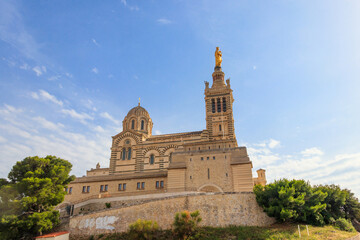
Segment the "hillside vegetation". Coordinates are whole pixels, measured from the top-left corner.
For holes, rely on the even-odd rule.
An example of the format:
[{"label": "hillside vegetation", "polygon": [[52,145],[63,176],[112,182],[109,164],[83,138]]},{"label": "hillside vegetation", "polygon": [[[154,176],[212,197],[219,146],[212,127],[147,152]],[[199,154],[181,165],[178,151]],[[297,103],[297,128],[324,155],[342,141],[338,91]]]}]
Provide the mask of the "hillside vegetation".
[{"label": "hillside vegetation", "polygon": [[[288,240],[299,240],[298,225],[294,224],[277,224],[270,227],[255,227],[231,226],[223,228],[205,227],[200,227],[196,235],[189,239],[214,240],[232,239],[241,240]],[[300,225],[301,233],[301,239],[306,240],[321,240],[325,239],[330,240],[344,240],[357,235],[357,232],[350,232],[342,231],[332,226],[326,226],[322,227],[314,226],[308,226],[309,232],[309,237],[307,234],[306,225]],[[135,239],[128,233],[117,233],[115,234],[80,237],[81,236],[71,236],[71,240],[128,240]],[[154,234],[152,239],[161,240],[171,240],[180,239],[170,230],[162,230]]]}]

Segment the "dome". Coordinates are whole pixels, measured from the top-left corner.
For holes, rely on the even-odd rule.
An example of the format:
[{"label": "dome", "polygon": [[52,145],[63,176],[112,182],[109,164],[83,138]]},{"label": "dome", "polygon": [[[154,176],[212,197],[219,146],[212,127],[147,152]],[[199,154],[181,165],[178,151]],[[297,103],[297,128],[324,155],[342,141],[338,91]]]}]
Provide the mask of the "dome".
[{"label": "dome", "polygon": [[148,111],[139,105],[131,109],[126,116],[123,121],[123,130],[131,130],[145,134],[149,136],[151,136],[153,124],[149,114]]},{"label": "dome", "polygon": [[140,106],[140,105],[138,106],[137,106],[131,109],[128,113],[126,117],[134,116],[138,117],[143,116],[147,118],[150,118],[150,116],[146,109]]}]

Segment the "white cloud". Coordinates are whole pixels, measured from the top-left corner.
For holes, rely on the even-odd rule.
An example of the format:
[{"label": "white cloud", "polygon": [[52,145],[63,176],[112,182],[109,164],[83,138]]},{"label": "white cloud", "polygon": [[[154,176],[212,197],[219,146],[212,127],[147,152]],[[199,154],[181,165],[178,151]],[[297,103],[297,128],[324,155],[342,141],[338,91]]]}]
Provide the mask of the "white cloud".
[{"label": "white cloud", "polygon": [[35,92],[31,92],[30,94],[32,98],[39,100],[37,99],[39,99],[39,95]]},{"label": "white cloud", "polygon": [[32,70],[37,74],[35,75],[40,76],[44,73],[46,73],[46,67],[44,66],[35,66]]},{"label": "white cloud", "polygon": [[138,7],[134,5],[135,6],[130,6],[127,2],[126,0],[121,0],[121,3],[126,7],[127,7],[132,11],[137,11],[140,9]]},{"label": "white cloud", "polygon": [[96,46],[100,46],[94,38],[91,39],[92,41]]},{"label": "white cloud", "polygon": [[5,108],[4,109],[0,109],[0,112],[3,113],[19,113],[23,111],[22,109],[18,108],[16,108],[10,105],[4,104]]},{"label": "white cloud", "polygon": [[[109,164],[108,160],[110,155],[111,138],[107,130],[101,131],[102,127],[96,127],[96,131],[88,131],[84,134],[70,131],[60,123],[54,123],[40,116],[32,117],[30,112],[22,112],[17,115],[15,119],[7,119],[0,116],[0,153],[1,151],[0,162],[2,168],[0,168],[0,177],[5,177],[16,162],[28,156],[45,156],[51,154],[69,160],[73,165],[73,169],[72,174],[79,176],[83,175],[86,169],[90,169],[98,162],[105,166]],[[3,107],[4,110],[9,111],[7,107]],[[11,111],[16,111],[11,106]],[[48,130],[53,130],[49,135]]]},{"label": "white cloud", "polygon": [[164,18],[160,18],[160,19],[155,20],[160,24],[165,25],[171,24],[173,22],[168,19]]},{"label": "white cloud", "polygon": [[275,139],[270,139],[269,144],[268,143],[269,148],[271,148],[272,149],[280,146],[280,141],[274,140]]},{"label": "white cloud", "polygon": [[120,123],[120,122],[121,121],[117,120],[108,113],[107,112],[104,112],[100,113],[100,116],[111,121],[117,125],[121,124]]},{"label": "white cloud", "polygon": [[254,65],[253,68],[253,70],[256,70],[257,68],[258,67]]},{"label": "white cloud", "polygon": [[302,151],[301,154],[305,156],[321,155],[323,155],[323,153],[320,149],[316,147],[311,147],[313,148],[309,148]]},{"label": "white cloud", "polygon": [[162,134],[160,130],[155,130],[155,135],[161,135]]},{"label": "white cloud", "polygon": [[89,115],[85,113],[79,113],[77,112],[73,109],[63,109],[60,111],[66,115],[68,115],[73,118],[78,120],[83,123],[86,123],[85,119],[86,120],[94,120],[92,119],[94,118]]},{"label": "white cloud", "polygon": [[30,66],[26,63],[25,63],[18,68],[25,70],[29,70],[30,68]]},{"label": "white cloud", "polygon": [[0,39],[5,42],[17,49],[20,53],[24,54],[27,58],[38,60],[43,57],[39,52],[40,46],[34,39],[27,31],[20,11],[17,8],[17,4],[12,1],[0,1],[0,27]]},{"label": "white cloud", "polygon": [[74,77],[73,76],[73,75],[67,72],[66,71],[65,75],[70,78]]},{"label": "white cloud", "polygon": [[92,70],[91,68],[91,72],[96,73],[94,74],[98,74],[99,71],[98,70],[95,66]]},{"label": "white cloud", "polygon": [[63,106],[63,102],[62,101],[57,99],[54,95],[52,95],[44,90],[39,90],[39,93],[33,92],[30,93],[31,97],[38,100],[41,99],[45,101],[49,101],[54,103],[60,106]]},{"label": "white cloud", "polygon": [[138,11],[139,10],[138,6],[129,6],[129,9],[132,11]]},{"label": "white cloud", "polygon": [[49,121],[42,117],[36,117],[32,119],[37,122],[39,125],[40,126],[46,129],[53,130],[53,131],[57,131],[62,128],[64,128],[64,125],[60,123],[54,123]]},{"label": "white cloud", "polygon": [[0,137],[0,143],[4,143],[7,142],[7,139],[1,136]]},{"label": "white cloud", "polygon": [[[303,151],[291,154],[281,154],[275,151],[279,148],[271,148],[268,143],[265,147],[263,143],[246,144],[249,155],[254,167],[254,171],[260,168],[266,169],[267,178],[268,182],[272,182],[273,180],[282,178],[295,179],[302,179],[309,180],[313,185],[318,184],[337,184],[344,188],[349,188],[358,196],[360,196],[360,185],[356,183],[360,182],[360,177],[358,174],[358,169],[360,169],[360,153],[340,154],[323,158],[324,152],[316,147],[308,148]],[[255,171],[253,176],[256,176]]]},{"label": "white cloud", "polygon": [[105,131],[102,127],[98,125],[99,126],[97,126],[93,129],[97,132],[101,132],[100,133],[105,132]]},{"label": "white cloud", "polygon": [[60,75],[56,75],[49,77],[48,80],[51,81],[55,81],[59,79],[60,77]]},{"label": "white cloud", "polygon": [[7,64],[11,67],[17,66],[16,65],[17,63],[13,60],[8,59],[4,57],[1,59],[4,60],[6,63],[7,61]]}]

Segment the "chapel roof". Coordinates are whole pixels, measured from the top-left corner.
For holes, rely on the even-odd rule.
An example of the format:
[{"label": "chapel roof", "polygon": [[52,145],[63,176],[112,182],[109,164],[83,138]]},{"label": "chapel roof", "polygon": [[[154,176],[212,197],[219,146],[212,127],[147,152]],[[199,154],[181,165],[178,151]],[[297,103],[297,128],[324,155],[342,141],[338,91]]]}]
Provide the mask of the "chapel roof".
[{"label": "chapel roof", "polygon": [[148,118],[150,118],[150,116],[147,110],[139,105],[133,108],[128,112],[127,117],[134,116],[144,116]]}]

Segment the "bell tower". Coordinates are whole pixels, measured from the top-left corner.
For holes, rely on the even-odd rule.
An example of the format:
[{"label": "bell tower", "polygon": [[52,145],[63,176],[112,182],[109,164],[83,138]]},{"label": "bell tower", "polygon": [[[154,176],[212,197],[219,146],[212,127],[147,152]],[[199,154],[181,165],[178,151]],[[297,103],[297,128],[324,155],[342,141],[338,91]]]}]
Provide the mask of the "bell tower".
[{"label": "bell tower", "polygon": [[234,126],[233,111],[233,103],[234,101],[232,91],[230,87],[230,79],[226,79],[226,85],[224,79],[225,75],[221,68],[222,58],[222,53],[217,46],[215,53],[215,66],[214,71],[212,75],[213,80],[211,88],[209,86],[209,82],[205,82],[205,92],[206,118],[206,128],[209,133],[209,138],[212,140],[235,140]]}]

